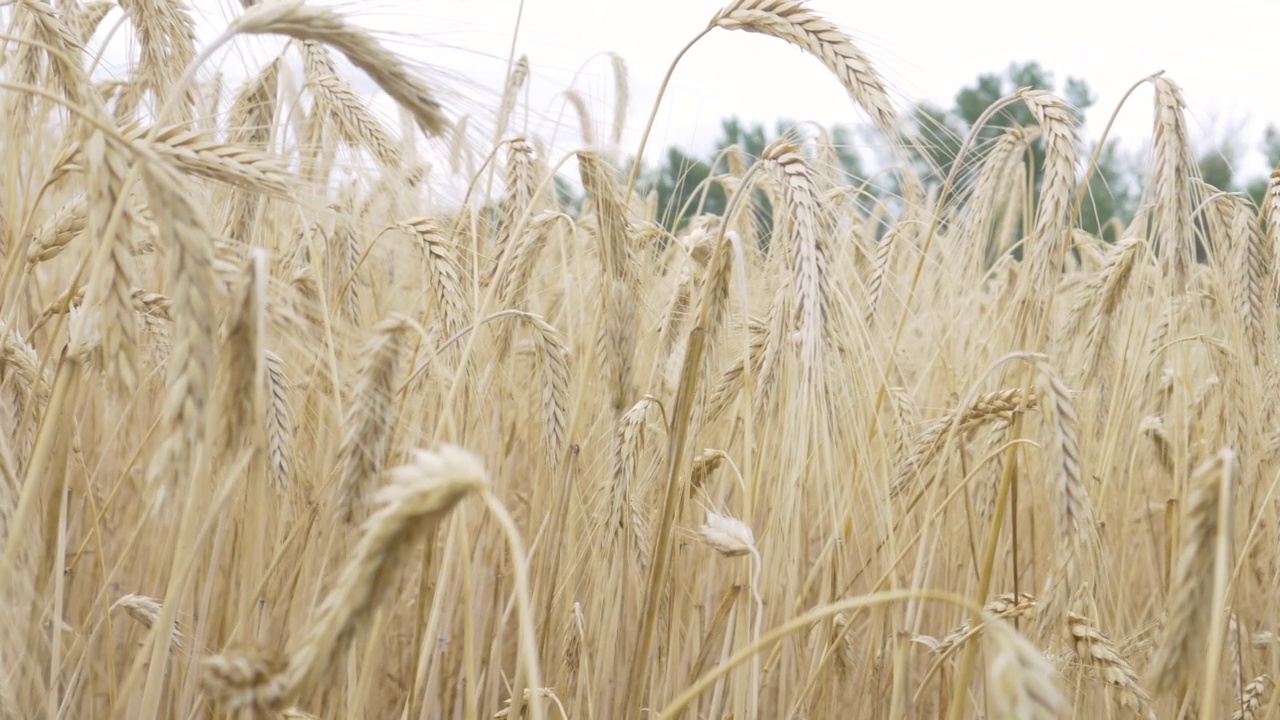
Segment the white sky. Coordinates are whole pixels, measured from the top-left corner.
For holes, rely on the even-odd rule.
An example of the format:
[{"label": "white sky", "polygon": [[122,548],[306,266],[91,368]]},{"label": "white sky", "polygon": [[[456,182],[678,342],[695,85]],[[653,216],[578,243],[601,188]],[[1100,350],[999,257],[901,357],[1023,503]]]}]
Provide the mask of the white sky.
[{"label": "white sky", "polygon": [[[1234,137],[1249,154],[1241,169],[1250,175],[1265,171],[1256,149],[1266,122],[1280,123],[1280,93],[1275,93],[1268,51],[1280,21],[1280,0],[1220,0],[1212,6],[1124,0],[1078,0],[1070,4],[998,0],[908,2],[813,0],[808,5],[849,31],[887,79],[900,105],[928,97],[948,107],[957,90],[984,72],[1001,71],[1012,61],[1038,60],[1060,83],[1069,75],[1084,78],[1100,98],[1088,117],[1087,136],[1096,137],[1125,90],[1139,79],[1161,68],[1185,90],[1193,141],[1203,146],[1215,138]],[[630,67],[631,113],[623,151],[632,153],[664,72],[677,53],[724,3],[717,0],[526,0],[516,54],[527,54],[533,71],[527,97],[534,114],[561,112],[557,94],[572,83],[590,102],[599,136],[606,136],[612,114],[612,75],[605,51],[618,52]],[[754,34],[716,30],[693,47],[676,71],[645,158],[653,162],[667,143],[703,150],[718,136],[720,118],[734,114],[772,129],[776,117],[832,123],[866,122],[837,83],[817,61],[781,41]],[[432,74],[446,70],[451,111],[482,117],[496,104],[519,6],[518,0],[359,0],[337,3],[344,13],[426,64]],[[1144,87],[1134,94],[1119,120],[1116,130],[1131,148],[1148,142],[1152,93]],[[238,0],[192,0],[203,20],[219,29],[241,9]],[[563,146],[575,146],[576,119],[566,111]],[[268,56],[232,59],[231,64],[250,64]]]}]

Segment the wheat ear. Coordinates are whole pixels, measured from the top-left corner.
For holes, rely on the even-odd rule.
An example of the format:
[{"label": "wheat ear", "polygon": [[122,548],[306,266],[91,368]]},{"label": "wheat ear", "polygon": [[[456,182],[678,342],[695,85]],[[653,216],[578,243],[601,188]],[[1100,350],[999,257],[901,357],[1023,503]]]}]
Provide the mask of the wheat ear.
[{"label": "wheat ear", "polygon": [[368,620],[375,605],[386,598],[393,586],[394,575],[403,553],[414,540],[430,533],[441,524],[454,507],[470,494],[489,487],[488,475],[477,456],[456,446],[444,445],[434,452],[419,450],[413,452],[408,463],[392,470],[385,485],[374,498],[381,506],[363,525],[361,538],[333,588],[320,605],[306,634],[291,655],[280,684],[280,694],[287,699],[305,695],[316,687],[334,658],[342,656],[360,624]]},{"label": "wheat ear", "polygon": [[137,387],[139,362],[136,324],[132,305],[133,265],[126,242],[128,224],[124,217],[113,218],[117,213],[117,204],[128,202],[124,195],[128,171],[127,157],[106,141],[104,134],[96,131],[87,140],[85,152],[88,174],[86,178],[89,187],[87,229],[99,244],[86,293],[91,305],[101,307],[102,352],[106,371],[125,393],[130,393]]},{"label": "wheat ear", "polygon": [[1179,293],[1186,289],[1195,245],[1194,230],[1191,223],[1190,183],[1195,171],[1184,113],[1185,104],[1180,87],[1167,77],[1155,78],[1155,105],[1152,155],[1155,211],[1154,215],[1157,246],[1172,292]]},{"label": "wheat ear", "polygon": [[271,476],[275,490],[282,493],[288,489],[291,481],[294,426],[289,406],[288,390],[289,385],[283,360],[275,353],[269,350],[263,350],[265,372],[263,376],[266,390],[266,437],[271,466]]},{"label": "wheat ear", "polygon": [[339,479],[337,508],[339,516],[348,523],[355,523],[363,518],[368,496],[372,494],[372,484],[381,478],[395,419],[395,393],[397,389],[402,351],[409,333],[415,326],[409,317],[394,315],[374,326],[372,339],[364,347],[356,386],[343,423],[344,432],[338,453],[341,474]]},{"label": "wheat ear", "polygon": [[184,179],[156,157],[142,162],[142,175],[161,234],[172,245],[164,250],[169,257],[170,276],[173,280],[172,311],[176,323],[175,336],[169,359],[169,388],[165,397],[162,415],[169,434],[150,467],[153,478],[166,477],[159,499],[163,501],[180,477],[189,477],[191,459],[196,446],[207,439],[209,402],[215,377],[215,303],[220,293],[213,269],[214,253],[212,234],[202,214],[195,205]]},{"label": "wheat ear", "polygon": [[336,48],[354,65],[363,71],[398,103],[411,113],[421,130],[430,137],[442,136],[448,124],[434,95],[424,83],[411,75],[403,61],[376,42],[366,31],[352,26],[331,9],[312,6],[293,0],[259,4],[239,17],[229,28],[229,33],[268,34],[281,34],[300,40],[314,40]]},{"label": "wheat ear", "polygon": [[1150,696],[1140,685],[1137,674],[1127,659],[1119,653],[1112,641],[1092,624],[1087,618],[1075,613],[1069,613],[1067,629],[1073,653],[1087,666],[1095,670],[1104,682],[1115,690],[1121,705],[1145,720],[1155,720]]},{"label": "wheat ear", "polygon": [[1214,605],[1215,546],[1219,543],[1219,535],[1230,530],[1220,525],[1221,499],[1231,491],[1235,461],[1233,453],[1224,449],[1200,465],[1192,475],[1181,532],[1183,540],[1172,579],[1167,622],[1159,645],[1147,671],[1149,679],[1146,684],[1156,694],[1181,691],[1205,658],[1203,654]]},{"label": "wheat ear", "polygon": [[795,45],[819,60],[837,77],[855,103],[865,111],[880,130],[890,136],[895,133],[898,120],[897,113],[889,99],[885,84],[866,56],[860,51],[846,32],[807,8],[804,3],[797,0],[739,0],[725,7],[711,19],[709,26],[756,33],[774,37]]}]

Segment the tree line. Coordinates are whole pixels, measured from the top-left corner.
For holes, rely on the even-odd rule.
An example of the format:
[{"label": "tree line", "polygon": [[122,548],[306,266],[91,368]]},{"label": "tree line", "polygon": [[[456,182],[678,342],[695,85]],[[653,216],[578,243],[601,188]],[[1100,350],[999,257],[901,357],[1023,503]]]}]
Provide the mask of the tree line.
[{"label": "tree line", "polygon": [[[1096,102],[1096,96],[1084,80],[1068,76],[1059,88],[1050,72],[1034,61],[1011,64],[1001,72],[983,74],[958,92],[948,108],[927,101],[910,108],[908,134],[913,140],[904,148],[910,164],[927,185],[941,185],[957,159],[963,142],[981,116],[997,101],[1023,87],[1056,92],[1075,108],[1079,121]],[[732,117],[722,120],[720,134],[709,153],[701,156],[670,146],[660,164],[642,173],[643,186],[657,195],[658,216],[668,230],[675,232],[700,211],[713,214],[723,213],[727,199],[724,185],[713,179],[730,171],[727,149],[736,146],[749,162],[759,157],[766,146],[782,135],[804,129],[788,119],[780,119],[772,129]],[[1090,179],[1088,200],[1081,209],[1080,227],[1111,242],[1136,213],[1147,162],[1142,150],[1124,150],[1117,140],[1109,138],[1103,146]],[[1235,167],[1245,150],[1234,137],[1224,137],[1201,149],[1197,161],[1202,180],[1221,190],[1240,193],[1260,204],[1267,188],[1267,177],[1242,178]],[[869,137],[870,129],[841,125],[825,129],[833,155],[834,171],[846,185],[866,180],[871,169],[902,161],[884,157],[866,157],[867,148],[883,147],[885,142]],[[1008,127],[1036,125],[1029,111],[1019,102],[1001,109],[985,124],[973,141],[978,153]],[[1280,132],[1275,125],[1267,126],[1260,149],[1270,167],[1280,167]],[[1029,144],[1036,176],[1043,164],[1044,147],[1038,139]],[[1082,137],[1082,169],[1097,147],[1096,141]],[[974,153],[961,158],[960,178],[973,170]],[[767,202],[762,196],[756,200],[762,219],[769,218]],[[880,192],[894,192],[880,183]],[[1032,192],[1038,192],[1038,180],[1032,184]]]}]

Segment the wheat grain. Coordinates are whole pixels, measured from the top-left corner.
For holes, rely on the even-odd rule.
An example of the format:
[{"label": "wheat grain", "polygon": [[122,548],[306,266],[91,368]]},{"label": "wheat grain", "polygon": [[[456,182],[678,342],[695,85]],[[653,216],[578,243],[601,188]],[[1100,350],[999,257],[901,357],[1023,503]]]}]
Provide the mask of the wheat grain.
[{"label": "wheat grain", "polygon": [[284,196],[289,194],[293,178],[275,159],[259,150],[219,141],[207,133],[188,129],[180,124],[153,130],[138,127],[127,135],[137,142],[144,142],[155,152],[185,172],[262,193]]},{"label": "wheat grain", "polygon": [[[88,106],[96,96],[92,93],[88,75],[82,66],[83,42],[79,36],[79,28],[73,29],[61,20],[51,6],[39,0],[20,0],[15,7],[15,19],[25,20],[32,35],[48,47],[46,52],[48,72],[68,100],[76,104]],[[96,24],[92,16],[103,11],[96,9],[85,9],[84,28]],[[22,55],[39,52],[36,47],[23,45],[18,48],[19,59],[15,62],[22,63]]]},{"label": "wheat grain", "polygon": [[1109,638],[1103,634],[1086,618],[1071,612],[1068,616],[1067,631],[1072,651],[1085,665],[1094,669],[1105,683],[1115,688],[1121,706],[1130,710],[1136,715],[1147,720],[1155,720],[1150,697],[1139,683],[1137,675],[1132,666],[1117,650]]},{"label": "wheat grain", "polygon": [[1254,363],[1259,363],[1267,341],[1267,326],[1269,322],[1269,305],[1265,298],[1269,297],[1271,271],[1271,251],[1260,232],[1253,212],[1243,199],[1224,194],[1213,202],[1221,215],[1221,223],[1227,231],[1223,238],[1229,245],[1225,248],[1222,277],[1228,288],[1228,296],[1235,315],[1241,326]]},{"label": "wheat grain", "polygon": [[494,245],[493,258],[485,275],[485,284],[490,285],[498,270],[502,256],[512,251],[513,236],[522,217],[528,212],[533,201],[537,182],[533,149],[522,136],[511,140],[507,147],[507,167],[506,188],[503,204],[503,215]]},{"label": "wheat grain", "polygon": [[542,377],[541,404],[545,437],[552,467],[557,467],[566,448],[568,432],[568,417],[570,397],[568,358],[569,354],[560,332],[537,316],[528,316],[533,328],[539,368]]},{"label": "wheat grain", "polygon": [[390,168],[398,168],[404,165],[403,156],[391,134],[371,112],[348,84],[334,75],[323,75],[308,81],[308,87],[315,95],[320,105],[316,110],[320,115],[333,118],[343,139],[352,145],[366,147],[381,163]]},{"label": "wheat grain", "polygon": [[[994,618],[1010,620],[1035,616],[1037,602],[1034,596],[1026,593],[1004,594],[995,597],[984,606],[984,610]],[[982,632],[986,624],[980,625],[975,629],[966,621],[941,639],[931,645],[931,649],[936,658],[935,664],[942,662],[966,642]]]},{"label": "wheat grain", "polygon": [[[1075,125],[1069,106],[1061,99],[1046,91],[1022,90],[1018,94],[1039,124],[1045,152],[1043,178],[1032,231],[1033,244],[1027,254],[1028,273],[1023,277],[1024,288],[1023,305],[1027,320],[1036,323],[1028,328],[1038,328],[1043,321],[1042,314],[1059,280],[1066,254],[1073,195],[1076,185],[1076,145],[1078,141]],[[1044,291],[1045,286],[1050,288],[1049,297]]]},{"label": "wheat grain", "polygon": [[88,198],[81,197],[63,205],[38,228],[33,237],[28,254],[29,262],[33,264],[53,259],[62,252],[71,241],[85,231],[88,221]]},{"label": "wheat grain", "polygon": [[959,408],[928,423],[915,439],[910,454],[905,456],[891,489],[892,494],[896,496],[904,492],[917,477],[923,477],[923,471],[944,448],[953,429],[959,438],[990,422],[1012,420],[1013,413],[1038,407],[1038,396],[1034,393],[1023,403],[1024,394],[1021,388],[1008,388],[977,395],[967,407]]},{"label": "wheat grain", "polygon": [[572,88],[564,92],[565,101],[572,107],[578,120],[583,147],[591,147],[595,145],[595,135],[593,123],[590,112],[583,96]]},{"label": "wheat grain", "polygon": [[989,695],[994,714],[1001,717],[1051,720],[1064,716],[1068,706],[1066,699],[1056,685],[1056,673],[1049,661],[1022,636],[1000,619],[986,621],[986,638],[991,641],[995,651],[989,670]]},{"label": "wheat grain", "polygon": [[631,552],[644,565],[644,554],[648,544],[648,529],[637,500],[640,465],[646,431],[647,413],[654,402],[646,398],[639,401],[620,417],[613,439],[611,484],[608,492],[606,511],[603,515],[609,547],[615,553]]},{"label": "wheat grain", "polygon": [[1079,319],[1085,318],[1085,309],[1090,303],[1094,305],[1087,332],[1086,367],[1086,377],[1096,377],[1103,367],[1103,361],[1108,350],[1113,317],[1127,288],[1138,257],[1146,247],[1146,242],[1139,238],[1130,238],[1117,243],[1107,252],[1103,267],[1080,292],[1074,315]]},{"label": "wheat grain", "polygon": [[241,647],[225,653],[207,658],[202,662],[203,684],[207,691],[228,711],[234,713],[248,711],[251,717],[261,713],[270,713],[284,710],[284,704],[277,695],[272,684],[287,667],[287,659],[278,653],[266,648],[252,647]]},{"label": "wheat grain", "polygon": [[756,551],[754,535],[749,526],[738,519],[707,511],[706,520],[698,532],[703,542],[725,557],[734,557],[754,554]]},{"label": "wheat grain", "polygon": [[1274,686],[1270,675],[1264,674],[1254,679],[1244,687],[1240,700],[1239,708],[1231,715],[1231,720],[1257,720],[1259,712]]},{"label": "wheat grain", "polygon": [[[112,604],[113,609],[118,608],[122,610],[132,619],[137,622],[145,628],[150,629],[159,621],[161,611],[160,601],[152,597],[130,593],[121,597]],[[170,642],[174,649],[182,650],[184,646],[183,641],[183,635],[179,626],[175,622],[170,639]]]}]

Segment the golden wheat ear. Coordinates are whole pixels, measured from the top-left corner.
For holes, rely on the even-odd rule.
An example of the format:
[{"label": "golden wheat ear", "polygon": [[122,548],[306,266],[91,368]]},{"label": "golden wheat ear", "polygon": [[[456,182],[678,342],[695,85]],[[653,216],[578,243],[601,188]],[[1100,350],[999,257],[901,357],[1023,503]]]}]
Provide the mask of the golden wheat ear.
[{"label": "golden wheat ear", "polygon": [[241,650],[204,659],[206,689],[232,707],[277,710],[313,693],[336,658],[344,655],[358,628],[369,622],[377,605],[387,599],[407,547],[436,528],[462,499],[489,486],[487,473],[477,456],[455,446],[445,445],[434,451],[414,450],[408,463],[389,470],[386,483],[376,494],[377,509],[361,526],[361,537],[330,590],[319,605],[304,635],[294,641],[287,659],[275,654],[246,653]]}]

